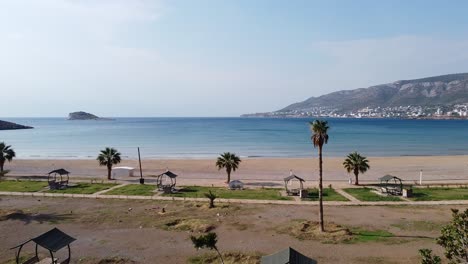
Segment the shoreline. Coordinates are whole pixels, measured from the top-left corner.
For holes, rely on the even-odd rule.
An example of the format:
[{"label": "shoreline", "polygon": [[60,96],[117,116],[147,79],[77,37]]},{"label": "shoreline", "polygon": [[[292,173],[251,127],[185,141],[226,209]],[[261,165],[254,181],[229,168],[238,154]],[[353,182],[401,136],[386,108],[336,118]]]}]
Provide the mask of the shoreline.
[{"label": "shoreline", "polygon": [[[96,160],[97,154],[96,157],[92,156],[60,157],[53,156],[47,157],[16,157],[15,161],[41,160],[45,161],[50,160],[60,160],[81,161],[85,161]],[[259,159],[283,159],[287,160],[304,159],[310,159],[317,158],[317,153],[312,150],[311,155],[307,156],[259,156],[261,155],[246,156],[238,155],[242,160]],[[175,160],[212,160],[216,159],[220,155],[215,155],[211,156],[207,156],[187,157],[182,156],[178,157],[165,156],[161,157],[150,157],[142,158],[141,160],[155,161],[162,160],[168,160],[166,161]],[[368,158],[393,158],[416,157],[414,158],[423,157],[455,157],[466,156],[468,162],[468,154],[452,154],[448,155],[434,154],[419,154],[415,155],[409,154],[402,154],[404,155],[392,156],[386,156],[382,155],[372,156],[368,156]],[[325,156],[324,154],[324,158],[331,159],[344,159],[346,155],[340,156]],[[123,159],[127,161],[133,161],[138,160],[138,157],[122,156]]]}]

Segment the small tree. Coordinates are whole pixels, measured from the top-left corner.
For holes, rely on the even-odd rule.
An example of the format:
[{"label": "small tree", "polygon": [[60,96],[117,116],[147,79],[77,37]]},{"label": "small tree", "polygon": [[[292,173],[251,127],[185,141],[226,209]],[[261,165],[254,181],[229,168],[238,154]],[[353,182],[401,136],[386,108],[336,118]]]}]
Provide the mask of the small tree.
[{"label": "small tree", "polygon": [[436,240],[438,244],[445,248],[445,252],[444,255],[449,259],[451,263],[468,263],[468,207],[464,212],[460,213],[458,209],[452,209],[452,215],[453,219],[449,224],[443,227],[441,231],[442,235]]},{"label": "small tree", "polygon": [[217,197],[218,196],[210,191],[212,190],[209,190],[209,192],[204,194],[207,199],[208,197],[209,201],[209,208],[213,208],[215,207],[214,205],[214,201]]},{"label": "small tree", "polygon": [[16,155],[15,151],[12,149],[10,145],[6,145],[4,142],[0,142],[0,174],[1,172],[0,176],[2,176],[4,171],[4,167],[5,161],[11,162]]},{"label": "small tree", "polygon": [[[447,225],[443,227],[441,231],[442,235],[437,238],[437,244],[441,245],[445,250],[444,254],[446,258],[451,262],[448,263],[468,263],[468,207],[464,212],[460,213],[458,209],[452,209],[452,221]],[[418,251],[423,258],[421,264],[437,264],[441,263],[440,257],[432,255],[432,251],[428,249],[422,249]]]},{"label": "small tree", "polygon": [[421,256],[422,257],[421,264],[441,264],[441,259],[439,256],[433,255],[432,254],[432,250],[428,249],[421,249],[420,248],[419,253]]},{"label": "small tree", "polygon": [[218,254],[219,258],[220,258],[222,263],[224,264],[224,261],[216,245],[217,243],[217,237],[216,233],[212,232],[209,232],[209,233],[205,235],[201,235],[198,237],[192,236],[190,237],[192,241],[195,248],[198,249],[203,248],[207,248],[213,250],[215,250]]}]

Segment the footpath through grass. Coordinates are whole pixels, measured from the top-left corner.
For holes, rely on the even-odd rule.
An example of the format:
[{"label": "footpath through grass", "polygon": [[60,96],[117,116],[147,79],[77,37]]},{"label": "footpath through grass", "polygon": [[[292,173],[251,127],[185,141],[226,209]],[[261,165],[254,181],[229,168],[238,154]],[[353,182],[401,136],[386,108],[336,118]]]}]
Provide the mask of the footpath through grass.
[{"label": "footpath through grass", "polygon": [[56,190],[49,190],[46,192],[51,193],[58,193],[77,194],[93,194],[100,191],[108,189],[117,185],[113,183],[77,183],[76,185],[67,187],[66,189]]},{"label": "footpath through grass", "polygon": [[[323,191],[323,200],[326,201],[349,201],[349,200],[338,193],[333,189],[331,188],[324,188]],[[318,191],[317,187],[312,189],[307,189],[308,193],[308,194],[307,198],[303,198],[302,201],[318,201],[319,199],[318,195]]]},{"label": "footpath through grass", "polygon": [[45,188],[48,184],[47,182],[41,181],[22,181],[2,180],[4,181],[0,181],[0,191],[15,192],[36,192],[41,190]]},{"label": "footpath through grass", "polygon": [[373,192],[374,189],[365,187],[366,188],[347,188],[343,190],[356,198],[361,201],[402,201],[400,198],[392,196],[382,196]]},{"label": "footpath through grass", "polygon": [[155,194],[156,185],[136,184],[130,184],[122,187],[119,187],[109,191],[102,194],[107,195],[132,195],[147,196],[151,196]]},{"label": "footpath through grass", "polygon": [[245,199],[268,200],[292,200],[292,197],[285,197],[281,196],[279,189],[269,188],[250,189],[238,190],[230,190],[226,188],[216,187],[189,186],[188,186],[183,188],[177,193],[171,194],[167,194],[164,196],[182,197],[201,198],[205,198],[204,194],[209,192],[210,190],[218,196],[218,198],[231,199]]},{"label": "footpath through grass", "polygon": [[416,201],[431,201],[454,200],[468,200],[468,188],[445,188],[439,187],[441,188],[413,188],[413,197],[409,199]]}]

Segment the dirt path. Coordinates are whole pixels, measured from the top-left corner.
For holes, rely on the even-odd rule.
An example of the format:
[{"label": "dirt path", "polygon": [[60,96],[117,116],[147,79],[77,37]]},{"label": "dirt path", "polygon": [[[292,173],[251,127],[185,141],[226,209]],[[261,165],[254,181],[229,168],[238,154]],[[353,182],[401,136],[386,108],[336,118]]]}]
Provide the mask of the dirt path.
[{"label": "dirt path", "polygon": [[[186,263],[188,257],[205,253],[194,249],[189,239],[191,232],[174,230],[161,224],[173,219],[199,219],[213,225],[219,238],[218,246],[222,252],[239,251],[247,253],[255,251],[265,254],[270,254],[290,246],[321,263],[418,263],[418,248],[431,248],[438,254],[442,253],[440,247],[436,246],[434,240],[439,234],[440,227],[450,219],[450,209],[454,205],[426,206],[325,206],[325,220],[349,227],[356,227],[368,230],[385,230],[394,234],[394,237],[378,242],[367,242],[346,244],[340,243],[325,244],[315,240],[299,240],[287,234],[277,232],[278,227],[288,227],[293,219],[317,219],[318,207],[311,205],[307,206],[274,204],[232,204],[225,206],[218,204],[217,209],[206,209],[206,202],[149,200],[90,199],[42,197],[1,196],[0,207],[3,211],[22,210],[13,217],[0,217],[0,263],[14,257],[14,252],[7,249],[18,243],[48,230],[55,226],[78,239],[72,245],[72,257],[75,264],[80,259],[100,259],[119,256],[141,263],[176,263]],[[165,208],[166,214],[160,214],[161,208]],[[467,206],[454,206],[460,210]]]},{"label": "dirt path", "polygon": [[[149,200],[172,201],[191,201],[196,202],[207,201],[207,198],[191,198],[179,197],[157,196],[158,195],[150,196],[126,195],[105,195],[105,193],[111,189],[99,192],[100,194],[70,194],[58,193],[32,192],[0,192],[0,196],[10,196],[33,197],[43,198],[46,197],[73,198],[82,199],[80,198],[97,199],[110,199],[133,200]],[[420,205],[424,206],[433,205],[468,205],[468,200],[427,201],[412,201],[408,200],[402,201],[360,201],[353,197],[355,201],[324,201],[323,204],[331,206],[377,206],[400,205],[410,205],[415,206]],[[260,200],[238,199],[231,199],[217,198],[216,201],[222,203],[254,204],[268,204],[291,205],[317,205],[318,201],[307,201],[293,200],[289,201],[283,200]],[[122,187],[121,185],[112,188],[117,188]]]}]

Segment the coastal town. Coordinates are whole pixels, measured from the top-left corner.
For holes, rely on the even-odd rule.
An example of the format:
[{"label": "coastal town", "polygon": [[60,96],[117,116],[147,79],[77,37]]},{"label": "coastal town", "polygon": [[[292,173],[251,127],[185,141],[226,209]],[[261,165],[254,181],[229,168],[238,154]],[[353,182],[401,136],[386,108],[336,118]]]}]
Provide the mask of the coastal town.
[{"label": "coastal town", "polygon": [[420,119],[468,119],[468,104],[455,104],[457,105],[445,106],[421,106],[413,105],[389,107],[367,107],[353,111],[343,111],[338,109],[327,107],[315,107],[305,110],[278,111],[272,112],[251,114],[243,115],[243,117],[260,117],[283,118],[321,117],[346,118],[387,118]]}]

